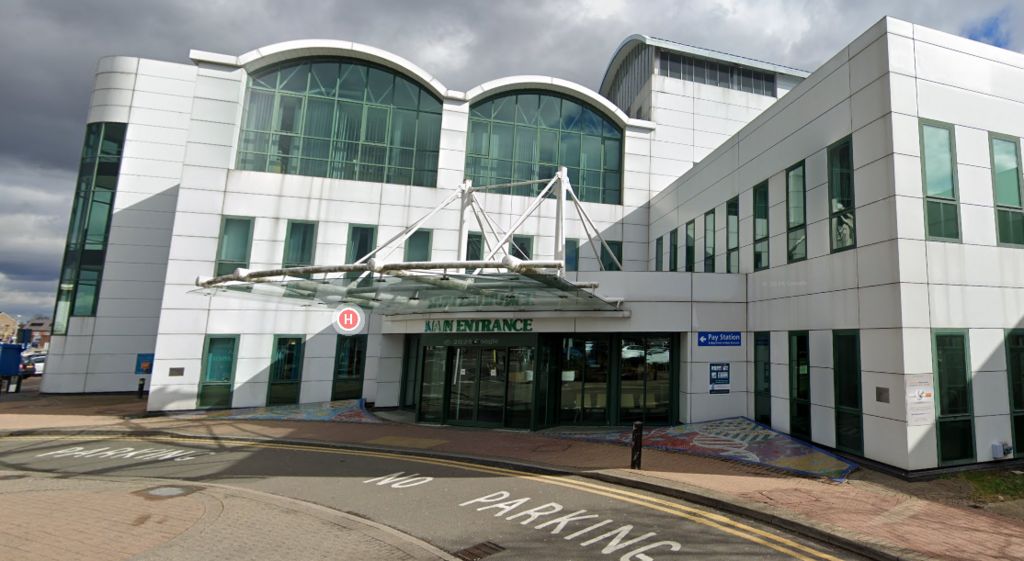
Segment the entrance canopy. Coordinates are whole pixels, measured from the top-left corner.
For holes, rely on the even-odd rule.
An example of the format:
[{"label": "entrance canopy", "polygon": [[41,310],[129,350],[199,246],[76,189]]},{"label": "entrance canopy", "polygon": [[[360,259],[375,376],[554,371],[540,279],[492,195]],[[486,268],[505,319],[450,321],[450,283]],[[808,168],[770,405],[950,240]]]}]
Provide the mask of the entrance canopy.
[{"label": "entrance canopy", "polygon": [[191,292],[206,295],[236,295],[240,297],[271,300],[280,303],[334,307],[344,303],[355,304],[363,308],[386,316],[454,312],[562,311],[567,312],[594,311],[617,311],[619,303],[603,299],[588,291],[593,285],[576,285],[556,275],[539,272],[499,272],[483,274],[469,274],[438,271],[409,271],[399,270],[358,277],[352,275],[321,279],[307,279],[290,276],[227,282],[197,289]]},{"label": "entrance canopy", "polygon": [[[306,266],[256,271],[237,269],[233,273],[196,281],[197,289],[190,292],[212,296],[224,294],[271,300],[276,302],[334,307],[347,302],[386,316],[456,312],[621,312],[621,301],[602,298],[591,292],[597,285],[593,283],[573,283],[564,278],[566,209],[570,202],[575,207],[586,234],[596,252],[603,248],[616,268],[621,270],[621,263],[585,211],[570,185],[567,168],[561,167],[554,178],[474,188],[468,179],[451,192],[441,203],[388,240],[351,264]],[[444,208],[460,203],[458,261],[384,262],[387,258]],[[514,233],[546,200],[555,204],[554,259],[545,261],[519,259],[527,254],[515,244]],[[539,184],[547,184],[508,229],[502,228],[477,199],[476,193]],[[469,218],[474,218],[482,236],[481,254],[473,260],[467,259]],[[604,258],[597,262],[604,269]]]}]

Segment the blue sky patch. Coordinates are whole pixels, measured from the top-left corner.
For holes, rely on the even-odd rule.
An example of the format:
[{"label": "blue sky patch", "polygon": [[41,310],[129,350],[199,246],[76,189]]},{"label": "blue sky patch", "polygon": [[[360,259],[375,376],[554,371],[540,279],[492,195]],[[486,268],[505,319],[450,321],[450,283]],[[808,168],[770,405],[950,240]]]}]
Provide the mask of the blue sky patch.
[{"label": "blue sky patch", "polygon": [[1010,33],[1007,26],[1009,22],[1008,8],[1000,11],[986,18],[975,24],[968,26],[963,33],[970,39],[986,43],[997,47],[1004,48],[1008,47],[1010,40]]}]

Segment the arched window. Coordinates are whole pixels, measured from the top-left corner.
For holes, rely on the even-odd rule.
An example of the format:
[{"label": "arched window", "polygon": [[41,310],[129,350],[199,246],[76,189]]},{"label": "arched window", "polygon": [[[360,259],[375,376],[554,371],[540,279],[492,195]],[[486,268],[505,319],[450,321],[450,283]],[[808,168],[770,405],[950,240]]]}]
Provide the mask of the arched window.
[{"label": "arched window", "polygon": [[415,82],[383,67],[354,59],[333,58],[291,61],[250,75],[238,157],[238,169],[389,183],[435,187],[440,133],[441,101]]},{"label": "arched window", "polygon": [[[466,175],[477,185],[492,185],[532,179],[545,179],[553,177],[559,166],[566,166],[578,197],[584,201],[621,204],[622,130],[592,107],[579,100],[548,92],[522,91],[493,96],[471,106],[467,148]],[[511,194],[529,195],[537,192],[542,186],[512,188]]]}]

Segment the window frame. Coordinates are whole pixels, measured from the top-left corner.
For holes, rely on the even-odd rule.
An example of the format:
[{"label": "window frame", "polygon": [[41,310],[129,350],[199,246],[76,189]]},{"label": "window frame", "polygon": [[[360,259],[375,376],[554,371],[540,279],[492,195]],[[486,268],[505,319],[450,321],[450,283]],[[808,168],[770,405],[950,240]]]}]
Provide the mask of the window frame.
[{"label": "window frame", "polygon": [[[1000,222],[1000,212],[1011,212],[1019,214],[1024,222],[1024,164],[1021,159],[1020,137],[989,131],[988,140],[990,167],[990,174],[992,183],[993,203],[993,211],[995,215],[995,220],[997,239],[997,245],[1008,247],[1024,247],[1024,241],[1017,243],[1004,241],[1001,234],[1002,230]],[[998,202],[998,198],[996,178],[995,153],[993,148],[994,140],[1012,142],[1015,148],[1017,163],[1018,197],[1022,204],[1017,207],[1002,205]]]},{"label": "window frame", "polygon": [[[739,261],[740,235],[740,197],[736,196],[726,202],[726,273],[739,273],[740,265]],[[735,253],[736,258],[734,270],[732,257]],[[735,240],[735,245],[731,244],[733,239]],[[735,231],[731,231],[734,225]]]},{"label": "window frame", "polygon": [[664,264],[663,254],[664,250],[664,236],[659,236],[655,241],[655,258],[654,271],[661,272],[663,268]]},{"label": "window frame", "polygon": [[[856,201],[855,170],[853,162],[853,138],[851,134],[827,147],[826,151],[828,194],[828,221],[830,253],[837,253],[857,248],[856,221]],[[834,211],[835,189],[838,187],[833,184],[833,151],[842,147],[848,144],[850,153],[850,190],[851,208],[838,211]],[[834,230],[833,222],[842,213],[850,213],[853,217],[852,244],[839,248],[835,247]]]},{"label": "window frame", "polygon": [[[975,463],[977,459],[977,441],[973,402],[972,372],[969,329],[933,329],[931,333],[932,361],[933,372],[932,376],[934,399],[937,462],[940,467],[952,466]],[[939,378],[937,338],[944,335],[956,335],[961,336],[964,344],[965,385],[967,393],[966,399],[967,413],[949,415],[943,415],[941,409],[942,400],[941,395],[941,386]],[[971,456],[965,459],[942,462],[942,449],[941,426],[943,420],[969,420],[971,424],[971,440],[970,444]]]},{"label": "window frame", "polygon": [[433,253],[433,230],[431,229],[419,228],[406,239],[403,248],[403,260],[406,262],[414,261],[409,258],[409,248],[410,250],[409,242],[415,235],[422,232],[427,235],[427,253],[428,253],[426,261],[431,261]]},{"label": "window frame", "polygon": [[[918,134],[919,138],[920,162],[922,185],[922,196],[924,208],[924,227],[926,240],[950,243],[962,243],[963,234],[962,227],[962,218],[959,206],[959,185],[955,125],[949,123],[927,119],[919,118]],[[950,152],[953,199],[929,196],[927,190],[926,154],[924,136],[924,126],[948,130],[950,137]],[[956,210],[957,224],[957,238],[936,236],[931,234],[928,227],[928,201],[946,204],[952,204]]]},{"label": "window frame", "polygon": [[365,228],[372,229],[373,233],[371,244],[371,253],[376,247],[378,229],[376,225],[349,223],[348,236],[346,240],[346,264],[353,264],[364,256],[352,256],[352,245],[353,233],[355,228]]},{"label": "window frame", "polygon": [[249,227],[247,245],[245,253],[247,257],[244,267],[235,267],[231,273],[224,274],[232,274],[235,269],[242,268],[249,268],[252,258],[252,248],[255,226],[255,217],[235,215],[222,215],[214,264],[214,272],[217,277],[221,263],[235,263],[232,261],[225,261],[220,258],[223,247],[226,222],[229,220],[244,220],[249,223]]},{"label": "window frame", "polygon": [[620,265],[624,266],[622,254],[623,250],[623,242],[620,240],[605,240],[607,247],[603,244],[601,244],[601,248],[600,257],[602,270],[608,272],[618,272],[624,270],[621,268],[615,268],[615,263],[610,259],[606,260],[606,256],[617,253],[613,251],[610,252],[608,248],[618,248],[617,255],[614,256],[618,259]]},{"label": "window frame", "polygon": [[[715,237],[716,231],[715,209],[714,208],[704,214],[704,247],[703,272],[708,273],[715,273],[716,243]],[[708,217],[711,216],[711,236],[708,235]],[[710,270],[708,266],[710,262]]]},{"label": "window frame", "polygon": [[[508,248],[509,255],[525,261],[533,260],[534,246],[535,236],[531,235],[514,234],[509,240],[507,250]],[[523,245],[526,245],[526,251],[522,251],[522,255],[515,255],[517,246],[520,251],[524,249]],[[528,244],[520,243],[522,242],[528,242]]]},{"label": "window frame", "polygon": [[668,264],[670,273],[678,271],[678,250],[679,246],[678,241],[678,228],[673,228],[669,234],[669,259]]},{"label": "window frame", "polygon": [[[836,449],[863,457],[864,439],[863,416],[864,403],[863,386],[863,369],[860,355],[861,347],[860,331],[856,329],[832,330],[833,356],[833,391],[835,415],[835,445]],[[840,385],[838,381],[838,370],[834,367],[841,362],[838,352],[836,342],[837,337],[853,336],[855,341],[856,377],[857,399],[859,406],[856,410],[847,406],[841,406],[839,397]],[[839,427],[839,413],[851,414],[856,413],[859,419],[859,447],[855,449],[840,445],[838,433]]]},{"label": "window frame", "polygon": [[[579,261],[580,257],[579,252],[579,239],[575,238],[565,238],[565,245],[563,255],[564,255],[565,267],[566,272],[579,272]],[[570,247],[574,248],[572,252],[575,258],[574,261],[570,261],[569,257],[570,253]]]},{"label": "window frame", "polygon": [[[807,227],[807,206],[806,202],[807,194],[806,159],[801,161],[787,168],[785,172],[786,186],[786,238],[787,264],[797,263],[806,260],[808,252]],[[803,168],[802,181],[803,185],[801,191],[801,205],[803,212],[803,217],[801,225],[791,226],[790,199],[790,173],[798,168]],[[790,243],[790,234],[798,231],[802,231],[804,236],[804,256],[794,260]]]},{"label": "window frame", "polygon": [[[239,358],[240,334],[206,334],[204,339],[196,397],[196,409],[203,409],[218,408],[218,405],[203,405],[201,401],[203,397],[203,390],[204,386],[211,386],[227,388],[228,402],[227,407],[232,407],[233,391],[237,367],[237,363]],[[231,369],[229,380],[224,382],[210,382],[206,381],[210,341],[213,339],[231,339],[233,342],[233,359],[231,365]]]},{"label": "window frame", "polygon": [[[770,214],[769,181],[765,180],[752,187],[753,220],[752,230],[753,270],[756,272],[770,268]],[[763,192],[765,201],[765,214],[764,218],[765,224],[765,235],[759,238],[757,236],[757,222],[759,219],[757,215],[758,210],[757,199],[758,192]],[[758,248],[758,244],[764,242],[764,265],[759,267],[757,258]]]},{"label": "window frame", "polygon": [[[305,266],[311,266],[315,264],[317,242],[319,230],[317,221],[299,220],[294,220],[288,219],[286,226],[286,231],[282,259],[282,268]],[[313,226],[313,231],[312,236],[313,240],[312,247],[312,254],[307,264],[289,264],[285,262],[286,253],[292,234],[292,224],[309,224]],[[250,237],[251,244],[251,236]]]},{"label": "window frame", "polygon": [[[1014,458],[1024,458],[1024,450],[1021,450],[1019,445],[1024,445],[1024,434],[1018,433],[1016,429],[1016,417],[1020,416],[1024,416],[1024,407],[1016,408],[1014,398],[1014,374],[1011,370],[1011,353],[1009,343],[1010,336],[1024,336],[1024,329],[1018,328],[1004,329],[1003,339],[1007,370],[1008,394],[1008,409],[1010,418],[1011,442],[1014,448]],[[1024,371],[1017,374],[1024,379]]]},{"label": "window frame", "polygon": [[685,249],[684,272],[695,273],[696,256],[695,233],[695,219],[692,219],[685,224],[684,238]]}]

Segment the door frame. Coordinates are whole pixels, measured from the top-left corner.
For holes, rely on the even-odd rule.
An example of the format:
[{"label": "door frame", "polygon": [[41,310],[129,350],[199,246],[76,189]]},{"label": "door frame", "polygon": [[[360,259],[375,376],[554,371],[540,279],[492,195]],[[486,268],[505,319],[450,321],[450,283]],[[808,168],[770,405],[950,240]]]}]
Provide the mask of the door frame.
[{"label": "door frame", "polygon": [[[306,341],[304,334],[274,334],[271,349],[271,359],[268,371],[266,401],[266,406],[281,405],[295,405],[301,403],[301,389],[304,366]],[[272,389],[275,383],[273,379],[273,371],[276,358],[275,355],[277,348],[278,341],[282,339],[299,339],[299,355],[297,363],[298,373],[297,381],[291,382],[275,382],[280,385],[291,384],[296,385],[295,403],[271,403],[271,395]]]}]

